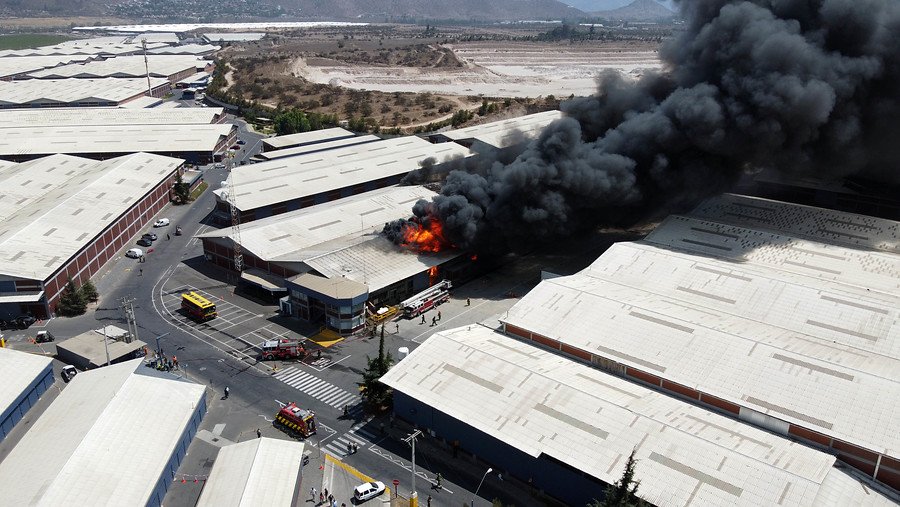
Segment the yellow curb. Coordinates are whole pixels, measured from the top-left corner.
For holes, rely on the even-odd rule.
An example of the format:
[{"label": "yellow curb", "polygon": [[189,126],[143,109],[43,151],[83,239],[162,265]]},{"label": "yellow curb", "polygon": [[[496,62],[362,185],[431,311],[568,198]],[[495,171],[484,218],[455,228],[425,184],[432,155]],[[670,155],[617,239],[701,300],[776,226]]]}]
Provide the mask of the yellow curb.
[{"label": "yellow curb", "polygon": [[[364,482],[375,482],[375,479],[358,471],[358,470],[346,464],[329,454],[325,453],[325,459],[330,462],[338,466],[347,472]],[[388,498],[391,498],[391,489],[386,485],[386,493],[388,494]]]}]

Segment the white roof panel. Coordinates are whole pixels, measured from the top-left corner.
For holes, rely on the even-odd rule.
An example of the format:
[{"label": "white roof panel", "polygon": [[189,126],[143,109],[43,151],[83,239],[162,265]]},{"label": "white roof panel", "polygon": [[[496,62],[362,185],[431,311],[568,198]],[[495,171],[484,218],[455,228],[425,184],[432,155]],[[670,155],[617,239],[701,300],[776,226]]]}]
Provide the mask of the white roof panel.
[{"label": "white roof panel", "polygon": [[272,137],[261,139],[264,144],[275,149],[280,149],[347,138],[356,136],[353,132],[339,127],[331,128],[292,134]]},{"label": "white roof panel", "polygon": [[146,375],[134,370],[142,367],[141,359],[130,361],[82,373],[76,376],[42,415],[0,465],[0,505],[144,505],[149,501],[158,480],[167,473],[166,466],[172,454],[180,444],[184,432],[204,395],[205,386],[178,380]]},{"label": "white roof panel", "polygon": [[299,491],[300,483],[300,468],[305,445],[301,442],[261,438],[226,446],[220,449],[212,470],[197,504],[198,507],[230,507],[285,506],[291,505],[303,493]]},{"label": "white roof panel", "polygon": [[186,152],[214,152],[218,144],[236,128],[233,124],[194,124],[172,125],[164,124],[132,125],[51,126],[26,128],[0,128],[0,156],[48,155],[57,153],[78,154],[153,152],[169,153]]},{"label": "white roof panel", "polygon": [[0,58],[0,77],[4,77],[33,72],[75,62],[83,62],[91,58],[91,55],[38,55],[34,56],[12,56]]},{"label": "white roof panel", "polygon": [[536,137],[549,124],[562,117],[561,111],[555,110],[522,116],[505,120],[497,121],[460,129],[451,130],[439,133],[450,139],[456,141],[475,139],[492,146],[499,148],[511,146]]},{"label": "white roof panel", "polygon": [[[0,110],[0,128],[81,126],[96,125],[100,126],[117,125],[173,125],[196,124],[210,124],[223,114],[223,108],[192,108],[137,110],[98,107],[92,108],[15,109],[11,110]],[[160,100],[150,97],[146,97],[155,101]]]},{"label": "white roof panel", "polygon": [[364,135],[345,138],[332,141],[326,141],[295,147],[262,152],[256,156],[268,160],[274,160],[286,157],[294,156],[329,150],[342,147],[358,145],[381,140],[379,137],[372,135]]},{"label": "white roof panel", "polygon": [[[453,143],[432,144],[416,136],[407,136],[254,164],[234,167],[228,177],[234,181],[235,201],[238,208],[243,211],[323,193],[405,174],[419,168],[421,161],[433,157],[440,163],[456,158],[472,156],[471,151]],[[219,195],[228,195],[220,190]]]},{"label": "white roof panel", "polygon": [[267,34],[264,32],[212,32],[208,33],[204,33],[203,36],[208,42],[245,42],[261,40]]},{"label": "white roof panel", "polygon": [[637,461],[636,478],[642,482],[638,495],[657,506],[786,505],[823,505],[821,493],[832,499],[837,491],[852,504],[892,505],[889,499],[869,493],[834,467],[835,457],[607,374],[583,364],[502,335],[479,325],[436,333],[382,377],[383,383],[532,456],[546,455],[610,484],[619,479],[627,456],[635,448]]},{"label": "white roof panel", "polygon": [[[147,93],[148,87],[146,78],[101,78],[97,79],[61,79],[0,81],[0,103],[9,107],[27,107],[32,104],[41,104],[54,103],[69,104],[81,102],[109,102],[118,103]],[[151,87],[155,89],[166,84],[168,80],[161,78],[151,78]],[[79,107],[80,112],[86,109]]]},{"label": "white roof panel", "polygon": [[3,380],[0,384],[0,414],[5,414],[12,406],[18,397],[22,395],[35,380],[51,367],[52,362],[51,358],[5,348],[0,348],[0,376]]},{"label": "white roof panel", "polygon": [[186,45],[166,46],[153,49],[147,51],[148,54],[161,55],[207,55],[221,49],[219,46],[207,44],[184,44]]},{"label": "white roof panel", "polygon": [[[142,55],[122,56],[102,60],[92,61],[82,64],[71,64],[30,73],[31,78],[90,78],[113,77],[146,77],[147,71],[143,54]],[[166,77],[191,69],[203,68],[209,62],[192,55],[147,55],[151,77]]]},{"label": "white roof panel", "polygon": [[179,159],[143,153],[138,153],[102,161],[98,161],[63,155],[56,155],[0,169],[0,188],[7,189],[0,198],[0,273],[7,275],[38,280],[45,280],[155,186],[166,179],[183,161]]}]

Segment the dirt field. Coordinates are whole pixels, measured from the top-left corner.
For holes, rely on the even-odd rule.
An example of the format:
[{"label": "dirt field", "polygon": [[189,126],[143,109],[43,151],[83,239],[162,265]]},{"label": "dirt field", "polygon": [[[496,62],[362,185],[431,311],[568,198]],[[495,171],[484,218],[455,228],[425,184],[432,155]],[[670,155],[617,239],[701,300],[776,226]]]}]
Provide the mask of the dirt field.
[{"label": "dirt field", "polygon": [[355,89],[460,95],[482,95],[488,97],[535,97],[553,95],[559,97],[587,95],[596,92],[596,77],[602,70],[613,69],[635,79],[648,70],[661,68],[657,43],[636,41],[592,42],[578,44],[525,42],[487,41],[435,46],[436,50],[449,49],[462,66],[433,67],[349,63],[337,60],[313,57],[298,57],[292,63],[290,72],[309,81]]}]

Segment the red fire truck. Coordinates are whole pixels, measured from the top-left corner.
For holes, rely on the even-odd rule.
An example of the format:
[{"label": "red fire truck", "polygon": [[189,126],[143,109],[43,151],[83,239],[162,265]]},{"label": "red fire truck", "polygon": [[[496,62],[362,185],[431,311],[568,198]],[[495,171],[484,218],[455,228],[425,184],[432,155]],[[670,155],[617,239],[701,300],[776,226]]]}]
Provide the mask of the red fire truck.
[{"label": "red fire truck", "polygon": [[442,280],[442,281],[404,301],[400,305],[403,310],[405,316],[409,318],[417,316],[450,299],[450,290],[452,286],[450,280]]},{"label": "red fire truck", "polygon": [[299,408],[294,402],[290,402],[282,407],[276,416],[273,425],[283,431],[295,438],[304,439],[316,433],[315,415],[313,411],[306,409]]},{"label": "red fire truck", "polygon": [[261,356],[263,360],[288,359],[301,359],[305,357],[307,353],[304,347],[299,341],[283,339],[281,340],[270,340],[263,343],[262,346]]}]

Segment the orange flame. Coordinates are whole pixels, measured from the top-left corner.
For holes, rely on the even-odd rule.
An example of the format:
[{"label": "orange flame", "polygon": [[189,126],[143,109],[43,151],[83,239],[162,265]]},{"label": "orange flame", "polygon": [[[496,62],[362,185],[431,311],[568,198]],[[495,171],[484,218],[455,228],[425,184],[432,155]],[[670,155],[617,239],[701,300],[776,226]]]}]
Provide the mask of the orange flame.
[{"label": "orange flame", "polygon": [[452,244],[444,237],[443,230],[443,224],[437,219],[432,218],[427,221],[427,225],[419,222],[410,222],[403,227],[401,246],[419,252],[428,252],[435,253],[452,247]]}]

